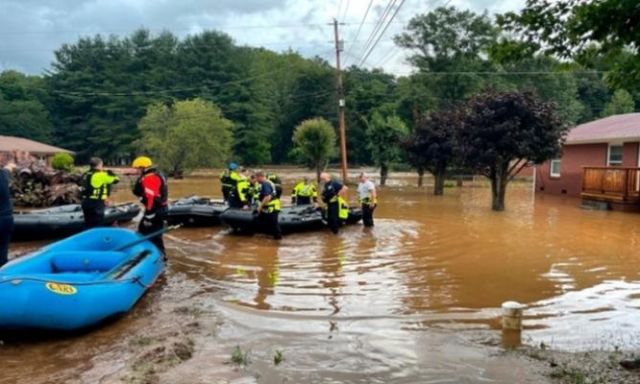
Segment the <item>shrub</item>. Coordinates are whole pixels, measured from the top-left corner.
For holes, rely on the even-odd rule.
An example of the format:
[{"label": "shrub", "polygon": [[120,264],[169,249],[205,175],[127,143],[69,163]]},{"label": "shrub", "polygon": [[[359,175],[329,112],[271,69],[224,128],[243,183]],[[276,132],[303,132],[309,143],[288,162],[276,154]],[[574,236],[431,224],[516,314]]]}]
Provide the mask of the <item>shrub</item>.
[{"label": "shrub", "polygon": [[51,163],[52,167],[56,170],[63,171],[72,171],[74,164],[74,158],[70,154],[66,153],[57,153],[53,158]]}]

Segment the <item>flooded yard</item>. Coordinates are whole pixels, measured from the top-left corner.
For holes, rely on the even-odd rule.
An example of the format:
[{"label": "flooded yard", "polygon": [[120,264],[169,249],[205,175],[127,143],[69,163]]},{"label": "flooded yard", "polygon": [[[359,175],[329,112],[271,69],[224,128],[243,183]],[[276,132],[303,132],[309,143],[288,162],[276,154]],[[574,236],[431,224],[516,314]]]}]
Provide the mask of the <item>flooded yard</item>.
[{"label": "flooded yard", "polygon": [[[500,303],[511,299],[526,304],[524,342],[570,351],[637,348],[640,332],[640,264],[637,259],[640,242],[640,215],[579,209],[579,200],[533,195],[531,183],[514,183],[508,191],[507,212],[490,212],[490,190],[481,183],[471,183],[461,188],[448,188],[442,197],[431,196],[428,190],[411,186],[413,179],[397,176],[381,193],[375,228],[368,230],[359,225],[346,228],[336,237],[327,232],[288,235],[280,243],[263,236],[234,236],[224,228],[180,229],[167,236],[170,261],[164,280],[147,295],[131,314],[92,332],[66,338],[7,341],[0,349],[3,366],[0,383],[37,382],[171,382],[350,383],[481,382],[539,382],[540,377],[515,356],[499,356],[500,347],[483,341],[484,335],[499,334]],[[175,198],[192,194],[219,196],[219,186],[210,177],[171,181],[170,193]],[[244,370],[227,363],[237,345],[251,361]],[[272,358],[280,352],[285,360],[276,366]],[[131,199],[125,190],[117,194],[119,200]],[[17,243],[12,252],[34,245]]]}]

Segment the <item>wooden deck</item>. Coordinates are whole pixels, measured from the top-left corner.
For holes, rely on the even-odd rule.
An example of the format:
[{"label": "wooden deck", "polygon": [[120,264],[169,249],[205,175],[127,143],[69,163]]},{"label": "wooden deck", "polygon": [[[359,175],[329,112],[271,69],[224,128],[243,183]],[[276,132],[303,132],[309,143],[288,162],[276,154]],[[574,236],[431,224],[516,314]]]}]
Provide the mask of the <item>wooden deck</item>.
[{"label": "wooden deck", "polygon": [[611,208],[629,211],[640,211],[640,168],[612,167],[587,167],[583,168],[582,189],[581,196],[583,200],[604,202],[609,203]]}]

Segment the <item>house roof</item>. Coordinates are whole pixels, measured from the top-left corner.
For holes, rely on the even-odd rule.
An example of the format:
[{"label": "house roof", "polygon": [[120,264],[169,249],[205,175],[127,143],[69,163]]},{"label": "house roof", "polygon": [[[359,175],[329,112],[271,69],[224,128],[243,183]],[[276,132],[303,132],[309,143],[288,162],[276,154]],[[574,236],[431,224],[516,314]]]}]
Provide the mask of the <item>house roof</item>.
[{"label": "house roof", "polygon": [[600,143],[622,141],[640,140],[640,113],[630,113],[628,114],[615,115],[604,118],[579,125],[570,130],[566,140],[566,144]]},{"label": "house roof", "polygon": [[0,135],[0,152],[6,152],[23,151],[35,154],[53,154],[61,152],[72,153],[72,151],[42,143],[28,139],[10,136],[4,136]]}]

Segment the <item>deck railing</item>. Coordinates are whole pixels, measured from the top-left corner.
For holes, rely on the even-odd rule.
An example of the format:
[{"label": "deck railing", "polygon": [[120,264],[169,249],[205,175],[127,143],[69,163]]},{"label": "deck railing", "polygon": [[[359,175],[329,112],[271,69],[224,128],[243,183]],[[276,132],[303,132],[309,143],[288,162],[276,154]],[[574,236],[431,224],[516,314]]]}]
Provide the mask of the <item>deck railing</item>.
[{"label": "deck railing", "polygon": [[623,200],[627,200],[631,198],[636,199],[640,198],[640,168],[612,167],[586,167],[583,169],[582,190],[583,193],[590,194],[604,195],[619,198]]}]

